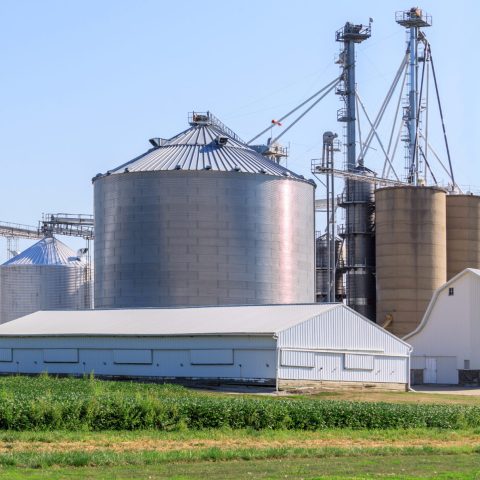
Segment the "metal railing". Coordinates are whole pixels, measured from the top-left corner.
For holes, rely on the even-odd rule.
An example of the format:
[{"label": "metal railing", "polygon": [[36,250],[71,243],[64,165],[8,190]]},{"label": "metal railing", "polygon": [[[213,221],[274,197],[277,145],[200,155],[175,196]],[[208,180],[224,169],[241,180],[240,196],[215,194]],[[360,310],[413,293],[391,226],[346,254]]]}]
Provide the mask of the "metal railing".
[{"label": "metal railing", "polygon": [[189,112],[188,116],[188,120],[191,125],[212,125],[218,128],[227,135],[232,138],[242,143],[246,143],[241,138],[221,121],[210,112],[208,111],[206,112]]},{"label": "metal railing", "polygon": [[39,223],[39,231],[46,235],[54,235],[52,234],[81,237],[87,239],[94,239],[94,219],[93,215],[85,214],[76,214],[58,213],[56,214],[43,214],[42,219]]},{"label": "metal railing", "polygon": [[43,236],[38,228],[31,226],[14,223],[6,222],[0,222],[0,236],[5,237],[14,237],[28,239],[38,239]]}]

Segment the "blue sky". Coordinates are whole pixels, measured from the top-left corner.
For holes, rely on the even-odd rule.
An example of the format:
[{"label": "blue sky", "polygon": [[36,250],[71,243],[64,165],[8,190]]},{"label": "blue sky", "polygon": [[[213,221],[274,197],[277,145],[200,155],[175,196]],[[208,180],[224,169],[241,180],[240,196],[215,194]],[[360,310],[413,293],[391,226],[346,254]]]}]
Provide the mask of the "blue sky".
[{"label": "blue sky", "polygon": [[[187,127],[187,112],[209,110],[247,140],[339,74],[333,59],[340,49],[333,35],[347,20],[365,24],[373,16],[372,37],[357,48],[357,79],[359,91],[372,117],[379,108],[405,51],[405,30],[394,22],[395,11],[409,9],[410,4],[396,1],[340,0],[336,2],[271,0],[202,0],[129,0],[75,1],[1,0],[0,5],[1,62],[0,124],[2,179],[0,220],[35,225],[43,212],[92,213],[92,176],[125,162],[149,148],[148,137],[170,137]],[[451,151],[458,183],[480,186],[480,170],[477,159],[480,100],[476,85],[479,74],[478,54],[475,50],[480,4],[475,0],[454,2],[426,1],[419,5],[433,16],[433,25],[427,32],[432,47],[442,99]],[[341,134],[341,126],[336,121],[336,110],[341,107],[338,97],[331,95],[285,135],[282,141],[290,146],[289,168],[310,177],[310,159],[320,156],[323,132],[330,129]],[[434,146],[442,152],[442,135],[431,127],[430,137]],[[5,240],[0,241],[0,260],[5,260]],[[65,239],[66,243],[79,247],[81,242]]]}]

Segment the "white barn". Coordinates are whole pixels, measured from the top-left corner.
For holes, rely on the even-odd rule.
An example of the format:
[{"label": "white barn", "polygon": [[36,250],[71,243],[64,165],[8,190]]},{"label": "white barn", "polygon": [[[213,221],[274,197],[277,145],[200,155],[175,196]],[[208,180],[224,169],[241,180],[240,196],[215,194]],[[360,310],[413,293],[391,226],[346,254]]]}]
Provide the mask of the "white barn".
[{"label": "white barn", "polygon": [[92,372],[99,376],[118,377],[146,377],[159,380],[255,383],[275,385],[279,388],[313,385],[318,387],[361,386],[404,390],[408,387],[410,346],[401,340],[342,304],[302,304],[292,305],[133,309],[74,311],[40,311],[0,326],[0,373],[41,373],[80,375]]},{"label": "white barn", "polygon": [[417,329],[403,338],[413,346],[411,363],[412,373],[412,384],[480,384],[480,270],[468,268],[458,274],[446,283],[435,292],[423,318]]}]

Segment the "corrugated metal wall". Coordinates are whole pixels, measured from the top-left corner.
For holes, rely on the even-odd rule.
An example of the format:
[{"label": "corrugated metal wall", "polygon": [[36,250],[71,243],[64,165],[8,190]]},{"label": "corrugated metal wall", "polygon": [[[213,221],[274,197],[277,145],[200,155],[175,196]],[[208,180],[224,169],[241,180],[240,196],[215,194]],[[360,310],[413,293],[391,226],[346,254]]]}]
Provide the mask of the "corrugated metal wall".
[{"label": "corrugated metal wall", "polygon": [[394,383],[406,384],[408,382],[407,367],[407,357],[374,356],[373,369],[345,369],[345,353],[329,352],[314,352],[313,360],[315,364],[310,367],[291,367],[284,365],[280,365],[278,375],[279,379],[286,380],[299,380],[347,382]]},{"label": "corrugated metal wall", "polygon": [[329,310],[318,316],[283,331],[279,335],[279,347],[293,347],[307,349],[353,350],[370,351],[379,353],[398,354],[407,355],[408,347],[396,337],[388,333],[373,323],[361,317],[353,311],[342,307]]},{"label": "corrugated metal wall", "polygon": [[[274,380],[276,371],[276,357],[274,338],[259,337],[239,338],[225,337],[189,337],[165,338],[144,337],[140,338],[124,337],[113,338],[89,337],[80,338],[40,337],[24,339],[2,337],[0,341],[2,346],[10,346],[0,350],[0,372],[9,373],[40,373],[44,371],[61,374],[81,374],[93,372],[99,375],[138,376],[193,378],[223,378],[249,381],[253,379]],[[222,351],[221,362],[209,364],[198,360],[212,358],[211,351]],[[227,356],[232,362],[225,363]]]},{"label": "corrugated metal wall", "polygon": [[162,171],[118,174],[103,177],[95,181],[95,308],[251,304],[308,303],[314,302],[314,219],[313,206],[314,186],[306,181],[259,174],[246,174],[238,172],[190,171]]},{"label": "corrugated metal wall", "polygon": [[278,343],[281,357],[279,373],[279,379],[290,380],[305,379],[314,380],[396,383],[408,383],[408,367],[409,347],[398,339],[373,323],[361,317],[353,311],[343,307],[337,307],[318,316],[287,329],[279,334]]}]

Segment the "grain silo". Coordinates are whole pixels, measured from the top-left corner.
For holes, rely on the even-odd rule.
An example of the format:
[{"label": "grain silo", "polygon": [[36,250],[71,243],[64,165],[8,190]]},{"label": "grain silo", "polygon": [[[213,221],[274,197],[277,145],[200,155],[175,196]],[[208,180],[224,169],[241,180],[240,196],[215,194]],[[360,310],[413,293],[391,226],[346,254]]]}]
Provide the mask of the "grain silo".
[{"label": "grain silo", "polygon": [[[317,235],[315,242],[316,250],[316,263],[315,292],[316,302],[321,303],[328,301],[329,281],[328,248],[328,243],[327,234]],[[335,286],[334,291],[335,299],[331,301],[340,302],[345,298],[345,293],[343,273],[344,262],[343,255],[343,241],[339,238],[335,238]]]},{"label": "grain silo", "polygon": [[[375,232],[374,224],[375,220],[374,191],[373,185],[369,182],[356,181],[348,179],[345,183],[345,188],[338,200],[338,204],[345,209],[345,225],[339,228],[339,235],[345,239],[345,249],[346,304],[374,322],[376,318],[375,311]],[[374,172],[363,166],[358,166],[352,169],[353,173],[374,177]]]},{"label": "grain silo", "polygon": [[45,237],[21,253],[9,260],[0,267],[0,323],[4,323],[34,312],[41,310],[70,309],[74,310],[91,308],[91,293],[90,268],[83,258],[79,258],[71,249],[54,237]]},{"label": "grain silo", "polygon": [[447,253],[447,280],[451,279],[457,274],[467,268],[480,268],[480,196],[474,195],[458,195],[452,194],[447,196],[446,203]]},{"label": "grain silo", "polygon": [[314,184],[253,150],[210,114],[195,114],[190,116],[190,128],[170,139],[152,139],[153,148],[133,160],[94,178],[95,234],[95,308],[252,304],[308,303],[314,301]]},{"label": "grain silo", "polygon": [[401,336],[413,331],[421,320],[434,291],[446,281],[446,194],[444,190],[436,187],[425,187],[403,186],[383,188],[375,191],[376,205],[376,252],[377,322],[395,334]]}]

